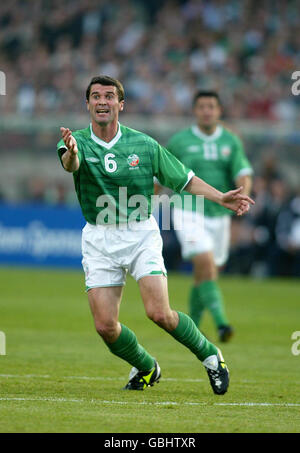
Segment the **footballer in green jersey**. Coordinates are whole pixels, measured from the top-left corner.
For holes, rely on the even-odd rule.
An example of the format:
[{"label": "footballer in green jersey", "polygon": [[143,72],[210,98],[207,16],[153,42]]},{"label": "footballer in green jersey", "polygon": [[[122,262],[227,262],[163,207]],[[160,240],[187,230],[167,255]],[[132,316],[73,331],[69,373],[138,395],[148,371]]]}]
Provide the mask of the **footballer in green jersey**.
[{"label": "footballer in green jersey", "polygon": [[[196,124],[178,132],[169,139],[167,147],[183,164],[192,169],[196,175],[221,191],[228,191],[235,187],[243,186],[243,193],[249,195],[251,188],[251,180],[252,168],[245,154],[241,140],[231,131],[220,124],[221,108],[219,96],[215,91],[199,91],[194,98],[194,113],[196,120]],[[226,316],[222,295],[217,283],[218,267],[224,265],[228,256],[230,240],[230,217],[233,212],[205,198],[204,203],[204,219],[201,219],[201,213],[199,213],[199,224],[204,226],[196,230],[192,218],[198,214],[189,212],[186,206],[183,213],[174,208],[174,225],[181,247],[183,258],[187,260],[192,260],[194,271],[194,284],[191,290],[189,299],[190,309],[190,315],[198,327],[199,326],[203,312],[207,308],[212,314],[221,341],[228,341],[233,333],[233,329],[230,325]],[[184,214],[184,228],[176,229],[177,224]],[[194,199],[190,206],[190,210],[196,211],[196,203]],[[181,195],[183,198],[186,192],[182,191]]]},{"label": "footballer in green jersey", "polygon": [[[79,202],[84,216],[87,222],[82,233],[82,251],[87,293],[96,329],[111,352],[129,363],[132,367],[125,390],[142,390],[160,380],[161,372],[157,360],[139,344],[133,331],[119,321],[119,311],[127,270],[138,283],[147,316],[196,355],[205,367],[214,393],[225,394],[229,384],[229,373],[220,350],[201,333],[188,315],[171,309],[169,304],[166,274],[162,254],[162,241],[157,223],[151,214],[150,198],[153,193],[153,177],[157,177],[165,185],[178,192],[186,189],[189,193],[203,196],[242,215],[249,210],[249,203],[255,203],[249,197],[241,194],[241,188],[223,193],[198,178],[174,156],[147,135],[121,125],[118,120],[119,114],[124,109],[124,89],[119,81],[107,76],[99,76],[92,79],[86,91],[86,103],[91,119],[90,127],[73,133],[67,128],[61,127],[62,140],[58,144],[58,154],[64,169],[72,173]],[[143,204],[144,208],[133,222],[132,215],[137,203]],[[106,209],[110,203],[111,211]]]},{"label": "footballer in green jersey", "polygon": [[[77,141],[79,166],[78,170],[73,173],[75,187],[83,214],[87,222],[93,225],[100,224],[110,224],[127,223],[132,218],[136,207],[134,203],[129,203],[130,198],[138,194],[144,197],[144,202],[137,215],[137,220],[145,220],[151,216],[151,197],[153,193],[153,175],[160,179],[165,186],[170,187],[177,192],[181,191],[195,173],[189,170],[176,158],[153,139],[147,135],[118,123],[117,132],[113,139],[107,143],[93,133],[92,124],[85,129],[74,131],[73,136]],[[63,155],[66,147],[62,138],[57,145],[60,160]],[[113,203],[110,210],[103,205],[109,201],[110,196]],[[120,187],[127,189],[120,192]]]}]

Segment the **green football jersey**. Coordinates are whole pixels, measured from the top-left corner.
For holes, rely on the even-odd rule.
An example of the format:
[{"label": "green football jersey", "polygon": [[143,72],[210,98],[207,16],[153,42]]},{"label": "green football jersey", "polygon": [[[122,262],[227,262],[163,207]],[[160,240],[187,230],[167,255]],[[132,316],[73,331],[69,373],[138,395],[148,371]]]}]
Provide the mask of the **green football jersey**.
[{"label": "green football jersey", "polygon": [[[77,142],[78,148],[79,168],[73,175],[76,192],[83,214],[87,222],[94,224],[119,224],[134,220],[145,220],[150,216],[152,209],[151,197],[154,193],[153,176],[157,177],[162,184],[179,193],[193,176],[194,172],[184,166],[177,158],[148,135],[119,124],[118,131],[115,137],[107,144],[93,133],[91,125],[85,129],[74,131],[73,135]],[[60,160],[67,147],[61,139],[57,146],[58,153]]]},{"label": "green football jersey", "polygon": [[[167,145],[168,150],[173,154],[185,165],[193,170],[198,177],[222,192],[226,192],[235,188],[235,181],[240,175],[252,174],[252,168],[246,156],[240,139],[234,134],[219,124],[212,135],[207,135],[202,132],[197,125],[193,126],[180,131],[171,137]],[[204,214],[207,216],[220,216],[228,214],[233,214],[233,212],[205,198],[204,203]],[[195,195],[191,208],[195,211]],[[181,194],[182,197],[187,193],[183,191]],[[184,206],[187,210],[190,207]]]}]

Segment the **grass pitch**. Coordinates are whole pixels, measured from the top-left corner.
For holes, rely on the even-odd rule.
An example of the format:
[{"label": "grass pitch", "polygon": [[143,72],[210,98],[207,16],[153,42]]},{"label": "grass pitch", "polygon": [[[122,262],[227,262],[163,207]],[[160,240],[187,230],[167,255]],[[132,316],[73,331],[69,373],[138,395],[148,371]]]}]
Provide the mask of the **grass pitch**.
[{"label": "grass pitch", "polygon": [[[276,280],[256,281],[238,278],[222,278],[220,283],[225,295],[227,313],[237,332],[230,343],[220,346],[231,373],[231,381],[228,393],[222,397],[213,394],[205,371],[200,362],[184,347],[146,318],[136,283],[128,277],[121,308],[120,320],[134,330],[140,342],[158,360],[162,370],[162,378],[159,384],[142,392],[125,392],[120,389],[127,383],[130,366],[110,353],[95,332],[84,288],[83,274],[79,272],[12,269],[0,269],[0,330],[6,334],[6,355],[0,356],[0,432],[90,432],[113,433],[191,433],[214,432],[300,432],[300,355],[293,355],[291,349],[293,342],[291,336],[294,331],[300,331],[300,280]],[[172,274],[169,277],[170,300],[172,308],[187,311],[186,300],[192,277]],[[218,344],[211,317],[206,313],[202,327],[203,331],[214,342]]]}]

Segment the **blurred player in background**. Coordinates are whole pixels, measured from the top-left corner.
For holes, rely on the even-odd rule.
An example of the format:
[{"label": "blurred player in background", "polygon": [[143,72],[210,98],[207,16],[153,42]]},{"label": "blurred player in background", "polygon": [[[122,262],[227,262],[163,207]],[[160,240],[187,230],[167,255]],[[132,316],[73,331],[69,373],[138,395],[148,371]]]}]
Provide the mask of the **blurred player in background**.
[{"label": "blurred player in background", "polygon": [[[189,301],[190,316],[198,327],[204,310],[208,309],[212,316],[218,332],[219,340],[225,343],[233,335],[233,331],[225,312],[222,294],[217,282],[218,274],[218,268],[224,265],[228,257],[230,241],[231,211],[206,199],[204,199],[204,228],[201,228],[201,214],[195,213],[195,204],[189,209],[180,210],[176,207],[173,212],[174,227],[181,246],[183,259],[193,261],[194,282],[190,292]],[[196,175],[221,191],[226,192],[234,187],[243,187],[242,193],[246,195],[250,194],[252,182],[252,168],[244,152],[243,146],[239,138],[229,130],[220,124],[221,106],[218,94],[214,91],[199,91],[194,95],[193,111],[196,120],[196,124],[179,132],[172,136],[167,145],[168,150],[173,154],[186,166],[194,171]],[[199,215],[199,228],[195,228],[194,216]],[[184,227],[175,229],[182,218]]]},{"label": "blurred player in background", "polygon": [[[138,283],[147,316],[177,340],[191,350],[203,364],[208,374],[213,391],[217,394],[226,393],[229,383],[229,373],[221,353],[197,328],[189,316],[171,309],[169,304],[166,273],[162,255],[162,241],[157,223],[151,213],[151,196],[153,192],[153,176],[157,177],[164,185],[178,192],[185,188],[189,193],[202,195],[241,215],[248,211],[250,202],[254,203],[249,197],[240,194],[240,189],[223,194],[197,177],[174,156],[147,135],[124,126],[118,122],[119,113],[124,108],[124,88],[118,80],[105,76],[92,78],[86,92],[86,101],[92,124],[85,129],[72,132],[67,128],[61,128],[62,138],[57,147],[61,162],[65,170],[73,173],[75,187],[80,205],[87,224],[83,229],[82,238],[83,265],[89,302],[97,331],[111,352],[133,366],[125,390],[142,390],[158,381],[161,374],[158,362],[139,344],[134,332],[119,322],[119,309],[127,271],[135,278]],[[146,201],[146,208],[140,215],[139,222],[130,222],[130,216],[137,207],[129,204],[129,197],[138,195]],[[119,192],[119,187],[126,188],[126,215],[124,219]],[[107,200],[114,200],[115,216],[110,218],[106,206]],[[100,195],[107,196],[105,203],[100,202]]]}]

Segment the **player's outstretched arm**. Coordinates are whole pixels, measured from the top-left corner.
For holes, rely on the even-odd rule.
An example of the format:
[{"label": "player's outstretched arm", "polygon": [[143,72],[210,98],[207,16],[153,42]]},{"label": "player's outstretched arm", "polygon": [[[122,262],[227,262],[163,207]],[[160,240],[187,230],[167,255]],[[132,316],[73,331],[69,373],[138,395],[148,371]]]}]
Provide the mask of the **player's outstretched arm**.
[{"label": "player's outstretched arm", "polygon": [[250,195],[252,187],[252,176],[250,175],[245,175],[238,177],[235,182],[236,184],[236,188],[243,187],[242,193],[246,195]]},{"label": "player's outstretched arm", "polygon": [[72,132],[71,130],[67,128],[61,127],[60,129],[62,136],[62,138],[67,148],[67,151],[63,154],[61,159],[62,159],[63,166],[67,172],[74,172],[78,170],[80,165],[78,155],[78,149],[76,139],[72,136]]},{"label": "player's outstretched arm", "polygon": [[250,208],[250,204],[254,205],[256,203],[247,195],[243,194],[243,190],[244,190],[243,186],[238,188],[227,192],[222,195],[222,200],[221,205],[235,212],[239,216],[244,214],[248,212]]},{"label": "player's outstretched arm", "polygon": [[196,195],[201,195],[208,199],[221,205],[235,212],[239,216],[245,214],[249,209],[251,204],[256,204],[249,196],[242,194],[243,187],[223,193],[206,183],[201,179],[194,175],[187,185],[184,190]]}]

